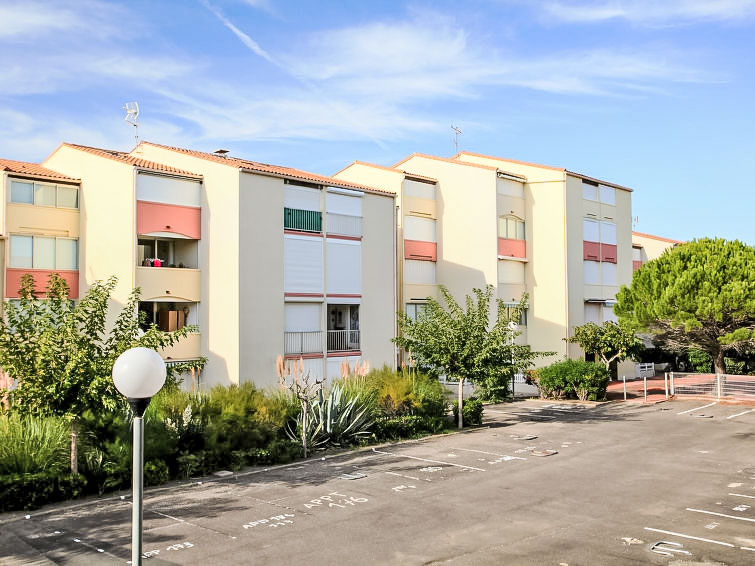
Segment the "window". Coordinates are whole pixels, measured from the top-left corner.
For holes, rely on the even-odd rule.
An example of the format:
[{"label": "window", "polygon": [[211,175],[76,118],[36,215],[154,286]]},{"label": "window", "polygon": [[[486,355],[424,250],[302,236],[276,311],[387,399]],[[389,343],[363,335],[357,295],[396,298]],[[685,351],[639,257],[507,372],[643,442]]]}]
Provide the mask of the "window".
[{"label": "window", "polygon": [[29,204],[40,206],[78,209],[78,188],[74,186],[64,185],[58,185],[47,183],[38,183],[16,180],[11,180],[10,202],[14,203]]},{"label": "window", "polygon": [[409,179],[408,178],[404,180],[403,185],[404,195],[408,197],[419,198],[430,200],[435,200],[436,196],[436,188],[435,183],[427,181],[428,182]]},{"label": "window", "polygon": [[589,200],[598,201],[598,184],[584,179],[582,181],[583,198]]},{"label": "window", "polygon": [[[506,311],[506,316],[509,318],[513,317],[516,309],[518,307],[518,303],[504,303],[504,307]],[[521,312],[518,320],[515,320],[519,326],[527,326],[527,314],[528,308],[525,307]]]},{"label": "window", "polygon": [[600,197],[600,201],[605,204],[615,205],[615,189],[604,185],[600,185],[599,189]]},{"label": "window", "polygon": [[24,268],[70,270],[78,270],[78,240],[74,239],[36,236],[10,235],[10,258],[9,267],[14,268]]},{"label": "window", "polygon": [[431,218],[426,218],[409,215],[404,216],[404,238],[409,240],[431,242],[437,242],[436,231],[436,221]]},{"label": "window", "polygon": [[321,212],[317,211],[302,210],[298,209],[284,208],[284,229],[288,229],[304,231],[321,232],[322,228],[322,217]]},{"label": "window", "polygon": [[504,284],[523,284],[525,281],[525,272],[524,263],[519,261],[505,260],[498,260],[498,282]]},{"label": "window", "polygon": [[600,242],[600,223],[594,220],[584,219],[583,222],[583,240],[591,242]]},{"label": "window", "polygon": [[613,308],[615,304],[614,300],[602,301],[595,300],[595,301],[584,302],[584,323],[591,322],[601,326],[604,322],[618,322],[618,319],[614,313]]},{"label": "window", "polygon": [[589,285],[600,285],[600,263],[596,261],[583,261],[584,277],[584,284]]},{"label": "window", "polygon": [[616,230],[616,223],[611,222],[600,221],[600,242],[608,244],[616,245],[617,241]]},{"label": "window", "polygon": [[404,282],[407,284],[436,284],[436,263],[431,261],[411,260],[404,260]]},{"label": "window", "polygon": [[587,200],[598,201],[604,204],[615,205],[615,188],[594,182],[586,179],[582,179],[582,184],[583,198]]},{"label": "window", "polygon": [[601,262],[602,280],[602,285],[617,285],[617,267],[615,263],[605,262]]},{"label": "window", "polygon": [[514,217],[506,216],[508,217],[499,217],[499,229],[499,238],[525,240],[525,222]]},{"label": "window", "polygon": [[416,321],[422,313],[426,311],[427,307],[427,303],[407,303],[405,313],[411,320]]},{"label": "window", "polygon": [[197,303],[155,302],[140,302],[138,307],[140,314],[143,313],[144,321],[140,322],[140,326],[143,330],[147,330],[153,324],[157,325],[160,330],[165,331],[172,331],[179,330],[185,326],[191,324],[198,324],[197,313]]}]

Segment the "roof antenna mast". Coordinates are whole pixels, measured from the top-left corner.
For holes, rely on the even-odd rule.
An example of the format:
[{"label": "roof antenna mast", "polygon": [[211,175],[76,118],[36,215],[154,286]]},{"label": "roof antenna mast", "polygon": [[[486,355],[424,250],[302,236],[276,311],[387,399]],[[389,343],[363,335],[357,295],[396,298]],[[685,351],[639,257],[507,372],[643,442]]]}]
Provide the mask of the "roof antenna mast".
[{"label": "roof antenna mast", "polygon": [[458,155],[459,149],[459,145],[458,136],[463,133],[461,129],[451,124],[451,128],[454,132],[454,138],[455,150]]},{"label": "roof antenna mast", "polygon": [[138,128],[139,106],[137,101],[125,103],[124,109],[126,110],[126,115],[124,119],[130,125],[134,126],[135,130],[135,145],[139,144]]}]

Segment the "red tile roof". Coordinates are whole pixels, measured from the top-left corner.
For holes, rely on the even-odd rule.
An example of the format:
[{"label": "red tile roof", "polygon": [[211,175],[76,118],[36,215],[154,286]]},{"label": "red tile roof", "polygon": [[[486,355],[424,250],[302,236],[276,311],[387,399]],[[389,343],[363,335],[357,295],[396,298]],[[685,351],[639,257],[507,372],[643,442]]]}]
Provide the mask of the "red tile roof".
[{"label": "red tile roof", "polygon": [[98,148],[63,142],[61,145],[90,153],[105,158],[125,163],[131,165],[140,169],[201,179],[201,175],[169,166],[163,164],[142,159],[125,152]]},{"label": "red tile roof", "polygon": [[215,154],[143,141],[139,144],[150,145],[213,162],[237,168],[246,172],[267,174],[273,176],[305,181],[318,184],[352,189],[394,197],[394,193],[368,186],[349,182],[334,178],[287,167],[256,162],[234,157],[225,157]]},{"label": "red tile roof", "polygon": [[677,244],[683,244],[687,242],[667,238],[650,234],[633,231],[632,234],[637,236],[656,240],[661,241]]},{"label": "red tile roof", "polygon": [[34,163],[24,162],[5,159],[0,159],[0,171],[5,171],[9,173],[21,175],[26,177],[30,177],[68,181],[80,181]]}]

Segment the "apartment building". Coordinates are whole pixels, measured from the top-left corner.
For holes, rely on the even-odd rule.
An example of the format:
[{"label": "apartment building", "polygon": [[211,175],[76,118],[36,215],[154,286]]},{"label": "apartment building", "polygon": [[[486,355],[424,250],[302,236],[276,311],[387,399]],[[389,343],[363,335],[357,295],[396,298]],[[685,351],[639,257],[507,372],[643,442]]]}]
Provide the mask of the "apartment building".
[{"label": "apartment building", "polygon": [[80,183],[78,178],[68,176],[36,164],[0,159],[0,186],[2,190],[0,236],[3,240],[0,250],[0,264],[4,268],[0,282],[3,300],[13,300],[19,298],[19,289],[22,276],[29,273],[33,276],[37,293],[43,294],[52,273],[57,273],[65,279],[70,289],[72,299],[79,296],[79,251],[80,217],[79,201]]},{"label": "apartment building", "polygon": [[658,236],[632,231],[632,259],[633,271],[635,271],[647,262],[657,258],[666,250],[684,242]]},{"label": "apartment building", "polygon": [[575,325],[614,319],[612,308],[620,285],[632,282],[631,189],[564,169],[463,152],[451,159],[415,153],[388,169],[357,161],[335,174],[337,178],[368,184],[378,183],[396,193],[403,226],[398,263],[402,266],[402,306],[410,316],[422,305],[422,297],[437,296],[437,285],[444,284],[459,300],[473,288],[493,284],[503,302],[514,307],[526,291],[529,298],[527,311],[520,322],[521,340],[536,350],[556,352],[553,357],[539,361],[543,364],[563,356],[582,357],[580,348],[563,340]]},{"label": "apartment building", "polygon": [[196,323],[200,332],[163,355],[172,362],[207,357],[202,376],[203,385],[251,380],[263,386],[277,382],[274,363],[278,355],[304,359],[305,370],[317,378],[339,376],[342,362],[362,358],[374,365],[395,365],[395,349],[390,340],[395,335],[395,214],[393,193],[298,170],[230,157],[221,151],[213,154],[143,142],[129,154],[63,143],[45,162],[45,166],[82,180],[82,292],[91,281],[115,274],[120,278],[115,300],[121,303],[134,285],[142,288],[141,310],[165,331]]}]

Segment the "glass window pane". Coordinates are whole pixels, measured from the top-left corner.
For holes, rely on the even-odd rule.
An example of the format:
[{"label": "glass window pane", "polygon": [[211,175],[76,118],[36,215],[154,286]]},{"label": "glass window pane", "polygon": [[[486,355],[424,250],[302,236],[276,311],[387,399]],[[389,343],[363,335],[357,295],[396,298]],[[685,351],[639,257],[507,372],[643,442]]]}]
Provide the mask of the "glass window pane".
[{"label": "glass window pane", "polygon": [[516,239],[523,240],[525,239],[525,223],[521,221],[517,221],[517,224]]},{"label": "glass window pane", "polygon": [[56,206],[56,189],[55,185],[48,185],[36,183],[34,187],[34,204],[41,206]]},{"label": "glass window pane", "polygon": [[32,268],[32,255],[33,245],[31,236],[24,236],[12,235],[10,238],[10,267],[21,268]]},{"label": "glass window pane", "polygon": [[600,263],[593,261],[583,261],[584,275],[584,283],[590,285],[600,285]]},{"label": "glass window pane", "polygon": [[612,263],[605,262],[601,263],[602,271],[602,285],[617,285],[617,273],[616,264]]},{"label": "glass window pane", "polygon": [[63,270],[74,270],[78,269],[77,255],[78,241],[74,239],[59,238],[56,242],[56,268]]},{"label": "glass window pane", "polygon": [[582,184],[583,196],[584,199],[593,200],[598,200],[598,188],[594,185],[588,184],[584,180]]},{"label": "glass window pane", "polygon": [[55,238],[39,237],[34,237],[33,246],[33,268],[38,269],[55,269]]},{"label": "glass window pane", "polygon": [[57,189],[57,206],[67,208],[78,208],[78,189],[72,187],[58,186]]},{"label": "glass window pane", "polygon": [[29,182],[17,181],[11,181],[11,202],[20,203],[33,204],[34,200],[33,191],[33,184]]},{"label": "glass window pane", "polygon": [[615,190],[613,187],[609,187],[602,185],[600,187],[600,202],[607,204],[615,205]]}]

